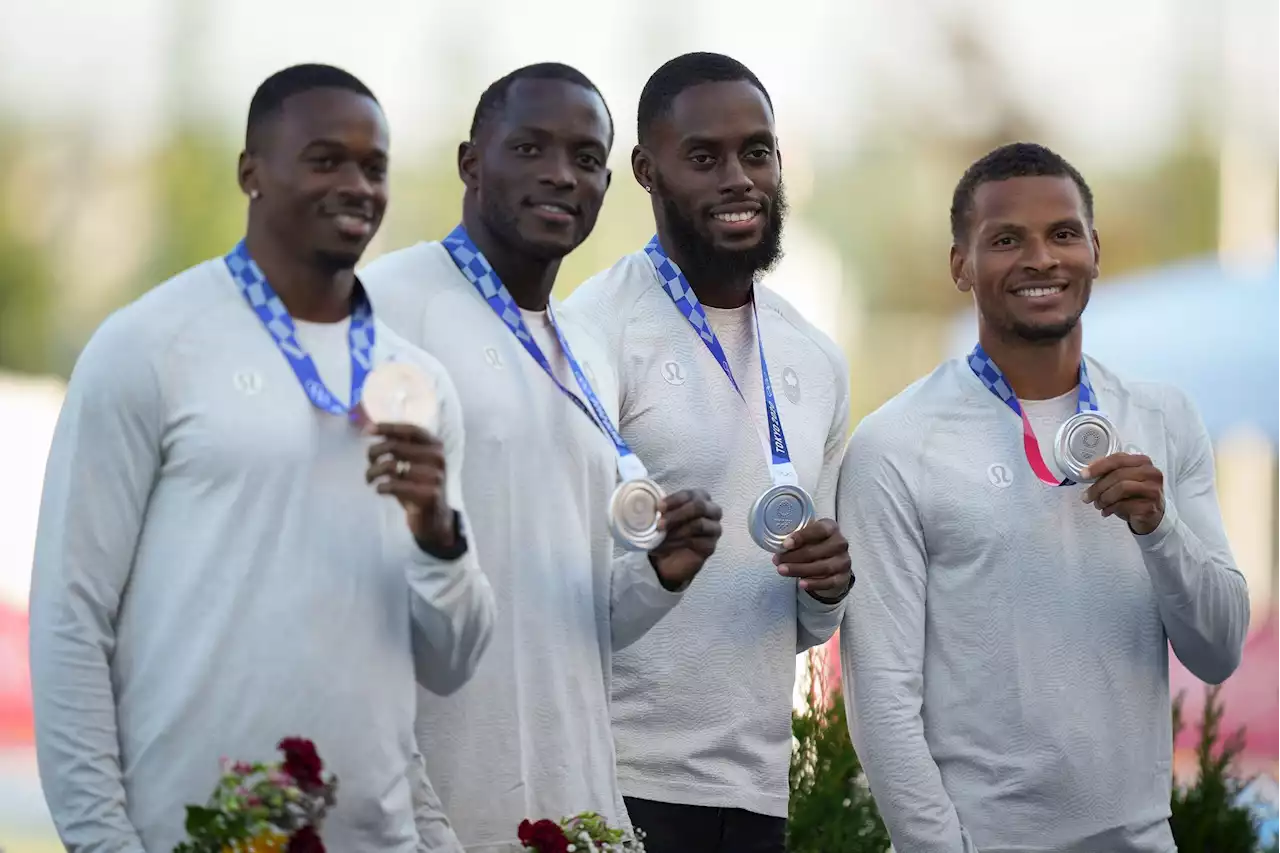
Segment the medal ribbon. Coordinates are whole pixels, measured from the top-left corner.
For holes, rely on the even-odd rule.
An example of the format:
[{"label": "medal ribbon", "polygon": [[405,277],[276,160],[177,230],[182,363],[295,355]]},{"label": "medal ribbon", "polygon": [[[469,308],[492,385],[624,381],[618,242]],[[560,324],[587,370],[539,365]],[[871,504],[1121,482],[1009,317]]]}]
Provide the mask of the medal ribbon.
[{"label": "medal ribbon", "polygon": [[[735,391],[749,409],[746,399],[736,381],[724,350],[709,322],[705,312],[683,273],[673,259],[666,254],[656,234],[645,247],[645,253],[663,282],[663,288],[682,315],[688,321],[727,377]],[[791,461],[767,366],[755,301],[753,297],[752,305],[763,383],[764,400],[769,429],[768,439],[760,435],[770,459],[770,476],[774,485],[799,485],[798,475]]]},{"label": "medal ribbon", "polygon": [[574,356],[555,318],[553,309],[548,304],[548,315],[553,331],[577,384],[590,405],[590,409],[556,377],[548,360],[529,331],[518,306],[490,264],[469,236],[464,226],[459,224],[442,242],[456,265],[493,311],[558,388],[612,441],[617,452],[618,473],[624,481],[647,478],[647,472],[643,464],[630,448],[615,427]]},{"label": "medal ribbon", "polygon": [[351,361],[351,384],[349,405],[344,405],[324,384],[311,357],[296,338],[296,326],[286,308],[248,252],[245,241],[241,240],[223,259],[248,304],[256,314],[290,365],[300,385],[312,404],[321,410],[334,415],[345,415],[353,419],[364,382],[372,366],[375,333],[371,304],[360,282],[356,280],[348,335]]},{"label": "medal ribbon", "polygon": [[[1020,418],[1022,423],[1024,452],[1032,470],[1041,481],[1051,487],[1076,485],[1074,481],[1067,479],[1059,480],[1055,478],[1044,461],[1039,445],[1026,414],[998,366],[990,358],[979,343],[969,356],[968,363],[972,371],[995,396],[1001,400]],[[1080,365],[1076,413],[1087,411],[1098,411],[1096,397],[1088,376],[1085,362],[1082,357]]]}]

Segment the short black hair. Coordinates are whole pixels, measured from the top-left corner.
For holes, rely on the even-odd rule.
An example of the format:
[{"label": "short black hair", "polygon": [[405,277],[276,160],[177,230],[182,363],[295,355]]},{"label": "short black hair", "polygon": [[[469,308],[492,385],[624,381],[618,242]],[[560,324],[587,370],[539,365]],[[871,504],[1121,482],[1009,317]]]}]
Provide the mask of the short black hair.
[{"label": "short black hair", "polygon": [[1061,156],[1044,146],[1027,142],[1017,142],[1000,146],[973,163],[965,172],[955,187],[950,212],[950,223],[953,241],[959,245],[968,237],[968,219],[973,207],[974,195],[978,187],[985,183],[1005,180],[1018,177],[1069,177],[1077,186],[1084,204],[1088,222],[1092,223],[1094,215],[1094,202],[1091,190],[1080,172]]},{"label": "short black hair", "polygon": [[246,148],[252,147],[255,130],[267,119],[279,113],[285,101],[292,96],[316,89],[327,88],[343,89],[368,98],[378,103],[377,99],[369,88],[353,75],[339,68],[322,64],[301,64],[284,69],[273,74],[260,85],[251,99],[246,128]]},{"label": "short black hair", "polygon": [[706,52],[693,52],[681,55],[666,62],[652,74],[642,90],[637,111],[637,138],[641,145],[645,143],[654,122],[668,112],[677,96],[691,87],[705,83],[745,81],[759,90],[772,110],[773,104],[768,92],[756,75],[739,61],[722,54]]},{"label": "short black hair", "polygon": [[595,93],[604,105],[609,123],[610,144],[614,133],[613,118],[607,102],[599,88],[585,74],[573,67],[559,62],[544,62],[524,66],[511,72],[489,85],[481,95],[474,112],[468,138],[474,142],[487,121],[504,109],[511,89],[519,80],[535,80],[562,81],[576,85]]}]

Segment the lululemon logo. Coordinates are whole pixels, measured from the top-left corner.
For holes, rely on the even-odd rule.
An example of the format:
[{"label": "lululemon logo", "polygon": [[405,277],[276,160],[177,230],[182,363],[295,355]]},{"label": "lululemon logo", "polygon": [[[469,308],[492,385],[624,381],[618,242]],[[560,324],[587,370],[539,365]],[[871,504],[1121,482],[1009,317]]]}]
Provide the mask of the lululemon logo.
[{"label": "lululemon logo", "polygon": [[489,347],[484,350],[484,356],[487,363],[494,369],[502,369],[503,365],[500,353],[494,347]]},{"label": "lululemon logo", "polygon": [[258,372],[251,370],[243,370],[235,373],[232,378],[234,387],[240,392],[246,395],[251,396],[260,393],[263,387],[263,381],[261,376]]},{"label": "lululemon logo", "polygon": [[667,361],[662,367],[662,374],[664,379],[668,384],[676,386],[683,385],[687,379],[684,369],[678,362],[672,361]]},{"label": "lululemon logo", "polygon": [[992,486],[1003,489],[1008,488],[1012,485],[1012,477],[1010,469],[1006,465],[999,463],[992,463],[987,470],[987,477]]}]

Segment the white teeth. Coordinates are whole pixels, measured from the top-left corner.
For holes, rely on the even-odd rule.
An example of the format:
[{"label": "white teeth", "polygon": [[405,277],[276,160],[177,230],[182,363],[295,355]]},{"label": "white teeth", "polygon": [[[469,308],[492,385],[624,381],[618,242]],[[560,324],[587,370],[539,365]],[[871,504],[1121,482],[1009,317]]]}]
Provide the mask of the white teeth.
[{"label": "white teeth", "polygon": [[340,214],[334,217],[339,227],[354,229],[363,229],[369,226],[369,221],[365,218],[349,214]]},{"label": "white teeth", "polygon": [[566,214],[570,212],[562,207],[557,205],[547,204],[538,204],[537,208],[550,212],[560,214]]},{"label": "white teeth", "polygon": [[1029,288],[1017,291],[1016,295],[1024,297],[1036,297],[1052,295],[1059,293],[1065,290],[1065,286],[1050,286],[1048,287],[1041,287]]},{"label": "white teeth", "polygon": [[714,214],[714,217],[721,221],[734,223],[751,221],[757,215],[757,211],[747,211],[745,212],[738,212]]}]

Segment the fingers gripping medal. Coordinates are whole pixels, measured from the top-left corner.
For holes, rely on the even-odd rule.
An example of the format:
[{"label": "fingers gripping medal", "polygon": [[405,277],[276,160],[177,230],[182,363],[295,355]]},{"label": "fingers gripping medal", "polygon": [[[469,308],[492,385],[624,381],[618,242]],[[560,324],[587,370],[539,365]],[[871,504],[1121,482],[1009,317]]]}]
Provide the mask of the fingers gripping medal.
[{"label": "fingers gripping medal", "polygon": [[[771,487],[762,492],[752,505],[747,519],[749,532],[758,546],[769,552],[780,553],[788,536],[813,522],[817,513],[812,498],[799,483],[798,475],[791,461],[768,370],[761,334],[756,304],[753,298],[752,307],[762,375],[764,398],[769,429],[768,436],[760,436],[768,454]],[[708,322],[705,312],[683,274],[673,260],[668,258],[656,235],[645,248],[646,255],[663,282],[663,289],[700,338],[720,366],[736,392],[746,405],[746,400],[737,384],[722,345]]]},{"label": "fingers gripping medal", "polygon": [[1095,461],[1120,451],[1120,440],[1118,430],[1106,417],[1095,411],[1085,411],[1078,413],[1063,423],[1056,435],[1054,445],[1054,458],[1058,468],[1071,480],[1078,483],[1088,483],[1097,478],[1084,478],[1083,471]]},{"label": "fingers gripping medal", "polygon": [[372,423],[407,423],[420,427],[433,435],[438,431],[440,414],[437,389],[433,380],[413,365],[404,362],[388,361],[380,364],[371,371],[365,382],[361,398],[361,408]]},{"label": "fingers gripping medal", "polygon": [[565,396],[581,411],[613,442],[617,453],[617,468],[621,481],[610,498],[608,510],[611,533],[620,546],[628,550],[650,551],[665,539],[666,533],[658,529],[658,507],[665,494],[649,476],[643,464],[623,440],[575,357],[555,318],[554,310],[548,305],[548,318],[562,352],[586,403],[560,381],[515,306],[515,302],[491,265],[469,237],[464,226],[459,225],[442,241],[455,264],[497,316]]}]

